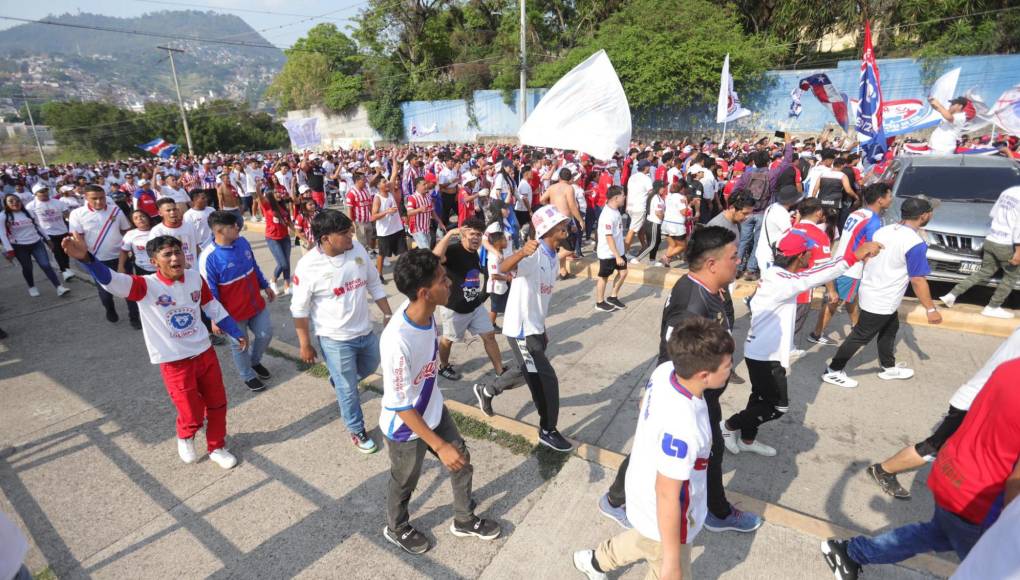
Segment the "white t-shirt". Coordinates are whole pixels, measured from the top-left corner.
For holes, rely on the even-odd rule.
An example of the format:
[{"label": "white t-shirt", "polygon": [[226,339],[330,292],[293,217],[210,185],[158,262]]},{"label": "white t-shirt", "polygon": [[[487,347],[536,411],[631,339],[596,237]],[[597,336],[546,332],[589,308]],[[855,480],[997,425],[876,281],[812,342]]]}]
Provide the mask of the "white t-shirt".
[{"label": "white t-shirt", "polygon": [[294,271],[291,304],[291,313],[294,318],[311,318],[315,328],[315,334],[335,340],[351,340],[368,334],[372,329],[368,308],[368,297],[374,301],[386,298],[386,293],[376,269],[363,245],[355,240],[352,249],[333,257],[328,256],[318,247],[310,251],[300,259]]},{"label": "white t-shirt", "polygon": [[584,189],[575,183],[576,184],[572,184],[575,200],[578,206],[580,214],[586,213],[587,209],[587,205],[584,193]]},{"label": "white t-shirt", "polygon": [[442,187],[449,187],[447,186],[458,184],[460,180],[460,175],[456,168],[452,169],[444,167],[444,168],[440,173],[438,177],[438,185]]},{"label": "white t-shirt", "polygon": [[[874,233],[881,228],[881,218],[866,206],[856,210],[849,215],[846,221],[836,250],[833,254],[834,258],[844,257],[849,253],[854,253],[861,243],[872,240]],[[857,262],[843,275],[858,280],[862,277],[864,262]]]},{"label": "white t-shirt", "polygon": [[624,247],[624,232],[622,216],[618,210],[606,205],[600,214],[596,230],[597,232],[597,246],[596,250],[597,258],[602,259],[614,259],[615,255],[612,252],[606,239],[607,236],[612,236],[618,253],[622,256]]},{"label": "white t-shirt", "polygon": [[64,212],[68,212],[72,209],[69,205],[60,200],[51,198],[45,202],[35,199],[25,205],[25,209],[35,218],[37,224],[42,232],[48,236],[60,235],[68,233],[67,223],[64,220]]},{"label": "white t-shirt", "polygon": [[655,486],[657,474],[682,482],[680,497],[676,498],[681,507],[681,543],[691,544],[703,526],[707,513],[707,468],[712,442],[710,419],[704,398],[693,396],[676,378],[672,362],[665,362],[653,371],[645,391],[632,446],[630,461],[625,480],[627,518],[642,536],[661,542],[657,516],[657,496]]},{"label": "white t-shirt", "polygon": [[181,241],[182,245],[182,249],[189,269],[197,266],[199,253],[201,252],[200,235],[192,223],[182,220],[181,225],[175,228],[171,228],[164,223],[161,223],[151,228],[149,239],[159,236],[166,235],[174,237]]},{"label": "white t-shirt", "polygon": [[518,187],[517,196],[514,207],[515,211],[528,211],[533,197],[533,189],[527,180],[522,179]]},{"label": "white t-shirt", "polygon": [[248,195],[253,195],[258,189],[257,185],[259,180],[263,178],[263,172],[257,168],[247,167],[244,171],[244,193]]},{"label": "white t-shirt", "polygon": [[191,223],[195,228],[198,234],[200,247],[204,247],[212,238],[212,233],[208,221],[209,216],[214,212],[214,208],[208,206],[204,209],[200,210],[193,208],[189,208],[184,214],[183,221],[187,223]]},{"label": "white t-shirt", "polygon": [[151,230],[145,230],[133,229],[124,234],[121,248],[123,251],[133,253],[135,265],[146,271],[151,273],[156,271],[156,267],[152,264],[151,260],[146,250],[146,244],[150,237]]},{"label": "white t-shirt", "polygon": [[989,233],[986,237],[986,241],[1011,246],[1015,244],[1020,244],[1020,186],[1013,186],[1003,191],[990,211],[991,225]]},{"label": "white t-shirt", "polygon": [[665,208],[665,201],[661,195],[653,195],[650,202],[649,211],[647,218],[647,221],[654,224],[662,224],[665,216],[661,218],[659,217],[658,212],[664,212]]},{"label": "white t-shirt", "polygon": [[488,274],[486,285],[486,291],[490,294],[496,294],[501,295],[506,293],[509,289],[509,285],[507,281],[494,279],[494,275],[501,275],[499,268],[505,256],[503,253],[495,252],[487,252],[486,257],[486,265]]},{"label": "white t-shirt", "polygon": [[558,261],[556,252],[548,247],[545,242],[540,242],[538,250],[518,263],[514,280],[510,287],[504,318],[503,335],[513,338],[524,338],[528,336],[545,334],[545,321],[554,284],[558,275]]},{"label": "white t-shirt", "polygon": [[759,267],[763,271],[773,263],[774,257],[772,249],[792,228],[792,222],[790,213],[785,207],[777,203],[773,203],[766,208],[763,217],[762,230],[755,248],[755,254]]},{"label": "white t-shirt", "polygon": [[[403,231],[403,224],[400,217],[399,212],[385,216],[375,221],[375,228],[377,236],[388,236]],[[392,194],[384,197],[376,193],[375,197],[379,200],[379,212],[382,213],[388,209],[397,207],[395,199]]]},{"label": "white t-shirt", "polygon": [[416,326],[405,314],[409,302],[405,300],[381,334],[380,343],[381,364],[383,376],[383,394],[379,425],[387,438],[396,441],[408,441],[418,439],[417,435],[401,421],[397,411],[416,409],[428,426],[433,429],[439,425],[444,409],[443,396],[437,384],[439,328],[434,317],[427,327]]},{"label": "white t-shirt", "polygon": [[167,197],[172,199],[177,203],[190,204],[191,200],[187,193],[182,189],[176,189],[166,185],[163,185],[160,191],[160,198]]},{"label": "white t-shirt", "polygon": [[677,236],[686,234],[686,215],[688,207],[687,200],[683,194],[677,192],[667,194],[664,206],[663,231],[666,235]]},{"label": "white t-shirt", "polygon": [[883,250],[876,256],[869,259],[865,264],[859,293],[861,309],[871,313],[888,315],[896,312],[901,302],[911,277],[926,276],[931,272],[926,256],[927,244],[913,228],[902,224],[891,224],[878,229],[873,236],[872,241],[883,244]]},{"label": "white t-shirt", "polygon": [[100,211],[94,210],[87,205],[72,211],[69,217],[69,229],[71,233],[82,234],[89,251],[100,261],[118,259],[122,241],[122,231],[130,230],[132,226],[118,206],[109,202],[105,209]]},{"label": "white t-shirt", "polygon": [[961,134],[966,123],[966,114],[962,112],[952,114],[953,120],[952,122],[947,121],[943,118],[939,124],[933,131],[929,140],[929,146],[933,153],[946,155],[955,153],[958,139]]},{"label": "white t-shirt", "polygon": [[627,187],[627,211],[635,213],[644,213],[648,194],[651,192],[653,184],[651,178],[647,175],[637,170],[628,180]]},{"label": "white t-shirt", "polygon": [[704,200],[711,200],[715,197],[717,189],[717,181],[711,171],[705,169],[703,177],[700,181],[703,187],[703,194],[702,196]]},{"label": "white t-shirt", "polygon": [[975,375],[962,385],[958,389],[950,399],[950,406],[967,411],[976,397],[997,367],[1007,361],[1020,357],[1020,327],[1018,327],[999,347]]}]

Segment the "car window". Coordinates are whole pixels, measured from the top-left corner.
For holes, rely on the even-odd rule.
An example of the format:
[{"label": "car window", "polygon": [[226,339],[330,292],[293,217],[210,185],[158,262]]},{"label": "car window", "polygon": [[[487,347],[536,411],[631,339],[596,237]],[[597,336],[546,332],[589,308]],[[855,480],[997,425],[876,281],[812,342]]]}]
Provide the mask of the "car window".
[{"label": "car window", "polygon": [[908,196],[925,195],[931,198],[946,200],[972,200],[994,202],[1004,190],[1012,186],[1020,185],[1020,169],[1009,167],[968,167],[964,166],[950,167],[912,166],[905,170],[897,191],[897,196]]}]

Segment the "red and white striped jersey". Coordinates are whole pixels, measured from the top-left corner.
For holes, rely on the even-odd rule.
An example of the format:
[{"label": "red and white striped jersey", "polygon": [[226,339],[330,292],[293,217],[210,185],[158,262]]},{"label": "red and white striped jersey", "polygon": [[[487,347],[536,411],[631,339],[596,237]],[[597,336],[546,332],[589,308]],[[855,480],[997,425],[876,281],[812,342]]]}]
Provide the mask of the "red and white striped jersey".
[{"label": "red and white striped jersey", "polygon": [[352,209],[353,221],[360,223],[366,223],[371,222],[371,213],[373,197],[372,193],[367,189],[362,189],[352,188],[346,195],[348,207]]},{"label": "red and white striped jersey", "polygon": [[427,232],[429,231],[433,213],[431,196],[427,194],[422,194],[416,193],[409,198],[407,202],[407,208],[411,210],[425,207],[428,210],[408,217],[408,228],[410,233]]}]

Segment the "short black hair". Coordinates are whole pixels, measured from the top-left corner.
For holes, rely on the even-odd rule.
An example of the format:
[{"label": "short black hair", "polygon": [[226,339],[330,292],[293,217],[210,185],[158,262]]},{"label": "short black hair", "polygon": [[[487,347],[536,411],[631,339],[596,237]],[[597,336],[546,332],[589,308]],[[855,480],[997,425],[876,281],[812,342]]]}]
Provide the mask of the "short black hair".
[{"label": "short black hair", "polygon": [[196,189],[191,191],[189,195],[193,202],[198,196],[202,195],[206,195],[205,191],[200,189]]},{"label": "short black hair", "polygon": [[158,199],[156,203],[157,209],[165,205],[176,205],[176,201],[169,197],[163,197]]},{"label": "short black hair", "polygon": [[488,240],[490,244],[495,244],[501,241],[506,241],[506,235],[501,231],[496,231],[488,234]]},{"label": "short black hair", "polygon": [[84,192],[87,196],[88,193],[101,193],[105,195],[107,193],[100,185],[90,184],[85,186]]},{"label": "short black hair", "polygon": [[477,217],[471,217],[463,222],[459,229],[471,229],[480,232],[484,232],[486,228],[485,223],[481,218]]},{"label": "short black hair", "polygon": [[770,161],[768,151],[756,151],[751,155],[751,159],[755,167],[760,168],[764,168],[768,166]]},{"label": "short black hair", "polygon": [[207,221],[210,228],[214,228],[217,226],[232,226],[239,225],[238,223],[237,216],[232,213],[222,210],[211,212]]},{"label": "short black hair", "polygon": [[690,378],[702,371],[713,372],[717,371],[727,356],[732,356],[735,349],[735,344],[732,336],[725,327],[717,322],[698,316],[692,316],[681,321],[673,330],[666,344],[667,351],[674,366],[674,373],[683,378]]},{"label": "short black hair", "polygon": [[159,251],[166,247],[172,246],[181,248],[182,244],[180,240],[172,236],[166,235],[162,235],[151,238],[147,243],[145,247],[147,253],[150,257],[154,257]]},{"label": "short black hair", "polygon": [[438,271],[441,265],[439,258],[428,249],[416,248],[405,253],[396,261],[393,274],[394,281],[398,290],[413,302],[417,299],[418,290],[432,285],[436,279]]},{"label": "short black hair", "polygon": [[823,209],[823,206],[820,200],[816,197],[810,197],[801,201],[798,206],[798,211],[801,216],[809,216]]},{"label": "short black hair", "polygon": [[865,204],[869,205],[873,204],[886,195],[891,191],[891,187],[888,183],[882,182],[876,182],[864,187],[863,196]]},{"label": "short black hair", "polygon": [[563,167],[559,172],[559,176],[560,180],[568,182],[572,180],[573,174],[569,168]]},{"label": "short black hair", "polygon": [[755,201],[751,195],[746,193],[741,192],[732,196],[729,201],[730,206],[739,211],[745,208],[754,206]]},{"label": "short black hair", "polygon": [[837,155],[835,150],[830,148],[824,148],[820,153],[820,160],[835,159]]},{"label": "short black hair", "polygon": [[737,237],[735,233],[730,230],[720,226],[713,226],[700,229],[691,234],[686,251],[686,258],[691,271],[696,271],[700,269],[708,257],[708,254],[736,241]]},{"label": "short black hair", "polygon": [[622,186],[612,185],[607,190],[606,197],[607,201],[619,195],[623,195],[625,194],[624,190]]},{"label": "short black hair", "polygon": [[311,219],[311,229],[316,243],[320,243],[324,236],[332,234],[345,232],[353,227],[353,223],[349,217],[338,210],[332,209],[324,209]]}]

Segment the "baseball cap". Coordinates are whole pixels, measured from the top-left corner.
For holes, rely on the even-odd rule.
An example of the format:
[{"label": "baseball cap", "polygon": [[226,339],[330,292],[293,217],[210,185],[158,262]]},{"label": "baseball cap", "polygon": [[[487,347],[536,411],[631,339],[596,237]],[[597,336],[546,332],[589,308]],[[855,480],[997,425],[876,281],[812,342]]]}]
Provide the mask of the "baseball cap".
[{"label": "baseball cap", "polygon": [[913,219],[919,217],[925,213],[932,211],[936,207],[936,203],[924,196],[906,197],[901,206],[900,211],[902,219]]},{"label": "baseball cap", "polygon": [[787,257],[792,257],[807,251],[817,244],[807,237],[805,233],[799,230],[793,229],[779,242],[777,249],[779,253]]},{"label": "baseball cap", "polygon": [[143,186],[148,184],[148,180],[143,178],[141,179],[139,179],[137,183],[139,186]]},{"label": "baseball cap", "polygon": [[535,211],[532,217],[532,224],[535,230],[536,237],[540,239],[550,230],[558,224],[568,219],[554,207],[551,205],[545,205]]},{"label": "baseball cap", "polygon": [[303,184],[298,187],[298,192],[301,194],[305,193],[311,190],[311,189],[307,184]]},{"label": "baseball cap", "polygon": [[34,194],[40,191],[50,189],[46,183],[40,181],[35,183],[32,187],[31,191]]},{"label": "baseball cap", "polygon": [[650,166],[650,162],[646,160],[643,160],[638,163],[637,167],[639,171],[644,169]]}]

